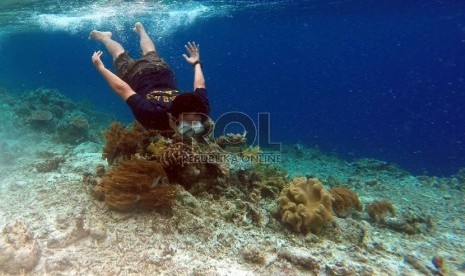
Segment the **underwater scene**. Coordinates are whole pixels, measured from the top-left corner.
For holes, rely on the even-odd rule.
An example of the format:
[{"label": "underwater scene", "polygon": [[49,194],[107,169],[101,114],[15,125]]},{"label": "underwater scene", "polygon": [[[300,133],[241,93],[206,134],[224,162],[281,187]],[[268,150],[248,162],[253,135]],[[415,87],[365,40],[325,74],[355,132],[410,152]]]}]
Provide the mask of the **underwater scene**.
[{"label": "underwater scene", "polygon": [[465,275],[465,1],[283,0],[258,1],[68,0],[1,0],[0,5],[0,211],[0,275]]}]

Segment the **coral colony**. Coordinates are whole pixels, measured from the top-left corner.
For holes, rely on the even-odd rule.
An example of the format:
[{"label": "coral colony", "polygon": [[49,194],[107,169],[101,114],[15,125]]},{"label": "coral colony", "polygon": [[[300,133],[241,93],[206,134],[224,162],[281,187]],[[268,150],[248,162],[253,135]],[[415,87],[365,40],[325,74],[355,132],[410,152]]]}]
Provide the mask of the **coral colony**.
[{"label": "coral colony", "polygon": [[[145,268],[138,266],[131,268],[136,273],[171,271],[183,274],[218,275],[205,267],[195,272],[190,266],[178,271],[185,262],[172,260],[184,250],[197,249],[210,259],[220,255],[261,274],[304,275],[386,275],[399,272],[396,267],[407,267],[408,271],[430,275],[447,275],[452,265],[456,271],[464,270],[460,257],[453,258],[442,252],[432,255],[428,261],[415,254],[401,252],[402,247],[382,242],[386,236],[395,236],[400,244],[417,241],[429,236],[434,242],[436,223],[431,214],[413,210],[415,203],[402,195],[413,190],[404,184],[415,179],[415,189],[453,187],[457,193],[462,192],[465,172],[461,170],[454,178],[444,179],[423,176],[416,179],[392,164],[365,158],[349,163],[322,154],[318,148],[310,149],[300,145],[285,147],[282,156],[247,144],[244,134],[229,134],[203,142],[174,136],[171,132],[149,131],[137,123],[127,126],[72,103],[55,90],[39,89],[22,95],[20,102],[9,101],[7,95],[3,95],[15,119],[31,131],[66,148],[60,154],[44,149],[37,150],[35,155],[39,161],[31,166],[36,178],[43,177],[46,182],[33,197],[44,198],[44,208],[69,206],[72,210],[82,208],[80,212],[65,211],[51,223],[40,224],[54,229],[40,230],[42,226],[31,227],[21,221],[7,224],[0,237],[0,270],[12,274],[36,273],[67,274],[70,266],[83,260],[49,258],[49,254],[75,246],[94,255],[93,247],[109,256],[115,252],[123,256],[147,252]],[[110,274],[117,274],[110,262],[80,263],[76,271],[91,274],[111,270]],[[87,158],[85,145],[94,145],[103,158],[77,168],[74,164],[80,158]],[[80,185],[71,185],[61,179],[59,172],[66,177],[66,172],[81,177]],[[392,252],[390,259],[394,266],[380,266],[367,256],[386,262],[384,258]],[[4,145],[4,156],[16,156],[14,152]],[[11,186],[9,192],[22,194],[20,186]],[[132,259],[128,259],[121,269],[127,273]],[[245,273],[229,270],[218,274]],[[66,203],[66,198],[75,198],[75,203]],[[306,170],[316,174],[303,175]],[[37,237],[32,231],[42,231]],[[395,191],[397,196],[389,199]],[[174,247],[161,247],[170,244]]]}]

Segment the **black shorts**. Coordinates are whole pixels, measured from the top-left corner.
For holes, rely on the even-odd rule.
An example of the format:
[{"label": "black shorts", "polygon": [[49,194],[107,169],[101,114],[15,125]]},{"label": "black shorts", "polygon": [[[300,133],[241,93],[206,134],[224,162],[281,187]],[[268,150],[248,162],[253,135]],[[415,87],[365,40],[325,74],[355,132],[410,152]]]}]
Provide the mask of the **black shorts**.
[{"label": "black shorts", "polygon": [[168,64],[162,59],[158,56],[156,52],[150,51],[144,55],[139,59],[135,60],[131,58],[127,52],[124,52],[117,57],[114,62],[114,66],[116,71],[117,76],[126,82],[130,84],[134,76],[142,74],[142,72],[151,70],[159,72],[161,74],[174,75]]}]

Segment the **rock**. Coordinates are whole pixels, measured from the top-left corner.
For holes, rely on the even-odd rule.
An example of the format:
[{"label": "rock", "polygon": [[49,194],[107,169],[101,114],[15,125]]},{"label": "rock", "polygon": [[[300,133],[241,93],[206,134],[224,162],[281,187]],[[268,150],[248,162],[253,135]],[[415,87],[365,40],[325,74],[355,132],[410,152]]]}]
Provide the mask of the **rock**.
[{"label": "rock", "polygon": [[266,262],[266,258],[262,250],[259,249],[250,245],[247,245],[242,252],[242,256],[244,260],[250,263],[255,264],[264,265]]},{"label": "rock", "polygon": [[0,242],[0,269],[5,272],[13,274],[17,274],[31,271],[37,264],[41,257],[41,250],[36,240],[35,241],[32,233],[24,222],[18,221],[16,223],[6,226],[1,233]]},{"label": "rock", "polygon": [[406,262],[413,266],[416,270],[424,275],[433,275],[433,273],[423,264],[419,258],[411,254],[404,256],[405,262]]},{"label": "rock", "polygon": [[325,269],[327,274],[327,275],[334,276],[342,275],[346,276],[353,275],[357,275],[355,269],[344,262],[343,261],[339,261],[341,262],[338,262],[333,265],[326,265]]},{"label": "rock", "polygon": [[290,250],[284,249],[279,252],[278,253],[278,258],[280,258],[284,259],[293,264],[301,267],[311,272],[316,275],[320,272],[320,262],[314,257],[308,254],[302,254],[298,252],[294,252]]}]

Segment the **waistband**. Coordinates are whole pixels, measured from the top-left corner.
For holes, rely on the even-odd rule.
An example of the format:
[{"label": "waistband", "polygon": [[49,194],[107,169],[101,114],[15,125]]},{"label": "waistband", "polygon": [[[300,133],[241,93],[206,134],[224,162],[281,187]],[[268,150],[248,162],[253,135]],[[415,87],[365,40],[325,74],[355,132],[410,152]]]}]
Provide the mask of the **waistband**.
[{"label": "waistband", "polygon": [[155,90],[145,95],[147,100],[151,101],[155,101],[165,106],[169,107],[170,103],[181,93],[177,90]]},{"label": "waistband", "polygon": [[169,96],[173,95],[174,96],[180,93],[178,90],[153,90],[146,95],[149,96],[147,95],[159,96],[157,95],[164,96]]}]

